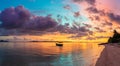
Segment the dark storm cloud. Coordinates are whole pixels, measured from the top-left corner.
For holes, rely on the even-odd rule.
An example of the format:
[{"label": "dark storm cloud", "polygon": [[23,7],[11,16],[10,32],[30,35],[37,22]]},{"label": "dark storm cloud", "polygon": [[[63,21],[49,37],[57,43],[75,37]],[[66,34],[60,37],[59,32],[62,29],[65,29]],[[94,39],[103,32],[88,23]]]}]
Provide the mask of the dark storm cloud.
[{"label": "dark storm cloud", "polygon": [[15,8],[13,7],[8,8],[2,11],[0,15],[0,21],[2,21],[2,26],[5,28],[9,29],[14,28],[18,28],[22,27],[23,24],[27,21],[28,21],[31,15],[29,11],[22,6],[19,6]]}]

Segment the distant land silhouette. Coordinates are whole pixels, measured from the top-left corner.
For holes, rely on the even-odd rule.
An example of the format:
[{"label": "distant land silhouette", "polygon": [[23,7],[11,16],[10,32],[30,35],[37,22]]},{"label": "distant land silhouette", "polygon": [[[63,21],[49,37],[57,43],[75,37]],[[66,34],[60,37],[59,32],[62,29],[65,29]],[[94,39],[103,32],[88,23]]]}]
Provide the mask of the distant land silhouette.
[{"label": "distant land silhouette", "polygon": [[10,41],[4,40],[0,40],[0,42],[8,42]]}]

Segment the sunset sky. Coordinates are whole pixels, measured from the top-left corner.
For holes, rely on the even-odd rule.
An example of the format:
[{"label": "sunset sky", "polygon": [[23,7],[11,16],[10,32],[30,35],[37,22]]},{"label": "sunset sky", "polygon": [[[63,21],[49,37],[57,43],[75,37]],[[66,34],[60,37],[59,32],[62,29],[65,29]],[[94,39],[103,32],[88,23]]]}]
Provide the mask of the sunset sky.
[{"label": "sunset sky", "polygon": [[120,32],[120,6],[120,0],[0,0],[0,35],[1,35],[0,39],[17,40],[46,40],[53,41],[57,40],[62,41],[97,41],[106,42],[109,37],[112,36],[113,32],[114,28],[115,29],[119,32]]}]

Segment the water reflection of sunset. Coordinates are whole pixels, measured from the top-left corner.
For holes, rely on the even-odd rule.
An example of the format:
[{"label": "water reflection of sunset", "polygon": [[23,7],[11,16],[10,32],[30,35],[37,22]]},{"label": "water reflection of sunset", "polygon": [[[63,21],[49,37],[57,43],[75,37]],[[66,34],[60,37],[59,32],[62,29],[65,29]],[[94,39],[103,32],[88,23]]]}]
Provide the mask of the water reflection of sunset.
[{"label": "water reflection of sunset", "polygon": [[[0,45],[0,51],[1,49],[4,53],[8,52],[6,53],[10,55],[16,54],[14,55],[19,55],[20,57],[22,56],[25,61],[26,58],[25,57],[29,58],[31,60],[26,62],[28,63],[32,62],[31,63],[37,62],[35,61],[35,57],[37,60],[37,57],[47,58],[45,59],[41,59],[42,62],[50,64],[53,64],[53,66],[60,65],[74,65],[78,66],[79,64],[84,65],[89,65],[93,64],[93,65],[95,64],[98,57],[99,57],[99,53],[102,51],[103,47],[100,46],[100,48],[97,44],[93,43],[77,43],[79,42],[73,43],[70,42],[66,43],[62,43],[65,45],[62,47],[56,46],[54,42],[36,42],[38,43],[30,42],[26,43],[27,42],[23,43],[4,43]],[[50,62],[46,60],[51,60],[51,62]],[[36,61],[40,63],[40,59],[39,61]]]}]

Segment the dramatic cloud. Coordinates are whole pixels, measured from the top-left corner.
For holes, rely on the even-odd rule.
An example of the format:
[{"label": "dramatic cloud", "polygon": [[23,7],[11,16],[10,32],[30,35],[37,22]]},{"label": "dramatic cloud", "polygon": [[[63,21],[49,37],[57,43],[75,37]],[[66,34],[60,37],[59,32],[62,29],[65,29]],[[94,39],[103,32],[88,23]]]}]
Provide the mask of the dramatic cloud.
[{"label": "dramatic cloud", "polygon": [[111,20],[116,22],[120,24],[120,15],[116,15],[113,13],[107,13],[107,15]]},{"label": "dramatic cloud", "polygon": [[[72,36],[68,38],[79,38],[87,36],[89,37],[87,38],[91,39],[93,38],[88,38],[91,36],[93,36],[94,32],[92,29],[96,29],[96,31],[101,32],[105,32],[104,30],[99,27],[101,26],[93,28],[93,25],[91,25],[88,23],[78,23],[80,22],[76,20],[75,21],[69,18],[68,18],[67,14],[66,16],[57,15],[56,19],[53,19],[51,15],[45,16],[38,16],[34,15],[28,10],[22,6],[19,6],[15,7],[11,7],[6,9],[2,11],[1,10],[0,17],[0,21],[2,22],[1,27],[2,25],[2,30],[0,30],[1,31],[0,35],[22,35],[26,34],[33,35],[43,35],[43,34],[56,32],[68,34],[72,34]],[[99,10],[95,7],[90,6],[90,7],[85,10],[86,11],[89,13],[96,14],[104,14],[104,12]],[[76,16],[78,20],[80,15],[81,17],[82,15],[82,11],[75,11],[72,13],[75,18]],[[83,0],[86,2],[91,5],[94,5],[95,4],[95,0]],[[93,15],[92,18],[94,17],[94,20],[100,20],[100,19],[99,15],[97,15]],[[69,10],[71,9],[70,5],[68,5],[64,6],[65,9]],[[74,22],[70,23],[72,22],[68,23],[64,23],[63,20],[69,21],[69,19]],[[103,25],[107,25],[106,24],[110,26],[112,24],[108,23],[104,23]],[[85,18],[84,16],[83,19]],[[81,0],[77,0],[79,1]],[[37,12],[36,10],[35,12]],[[86,18],[85,20],[87,20]],[[77,23],[75,22],[77,21]],[[41,14],[41,11],[40,12]]]},{"label": "dramatic cloud", "polygon": [[14,28],[18,28],[22,27],[23,24],[29,20],[31,15],[29,11],[22,6],[19,6],[15,8],[13,7],[8,8],[1,12],[0,17],[0,21],[2,21],[2,26],[5,28],[9,29]]},{"label": "dramatic cloud", "polygon": [[91,26],[87,24],[83,25],[83,26],[79,24],[79,25],[76,23],[72,24],[72,27],[69,26],[69,23],[64,24],[66,25],[59,25],[54,28],[53,28],[47,31],[52,32],[50,31],[55,32],[57,32],[71,34],[75,34],[72,36],[68,38],[79,38],[85,36],[92,35],[93,33],[90,29],[89,31],[89,27],[91,27]]},{"label": "dramatic cloud", "polygon": [[[90,30],[89,27],[92,27],[90,25],[86,24],[84,24],[84,26],[79,25],[75,23],[74,23],[72,28],[71,26],[72,33],[76,35],[73,36],[69,38],[79,38],[85,36],[92,35],[93,33],[94,32]],[[70,33],[70,32],[69,31],[69,33]]]},{"label": "dramatic cloud", "polygon": [[25,26],[24,24],[25,28],[26,28],[30,30],[36,30],[43,31],[54,27],[57,26],[57,22],[49,16],[44,17],[40,16],[35,16],[37,17],[32,17],[32,19],[28,22],[26,22]]},{"label": "dramatic cloud", "polygon": [[52,20],[51,16],[41,17],[43,16],[35,16],[31,15],[31,13],[26,9],[22,6],[16,6],[18,7],[13,8],[15,7],[11,7],[6,9],[1,12],[0,17],[0,21],[3,23],[1,24],[3,28],[10,29],[19,29],[17,28],[22,29],[37,30],[43,31],[50,28],[54,27],[58,24],[57,23],[53,18]]}]

